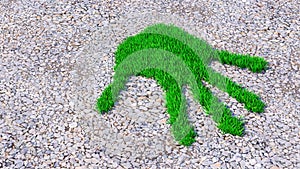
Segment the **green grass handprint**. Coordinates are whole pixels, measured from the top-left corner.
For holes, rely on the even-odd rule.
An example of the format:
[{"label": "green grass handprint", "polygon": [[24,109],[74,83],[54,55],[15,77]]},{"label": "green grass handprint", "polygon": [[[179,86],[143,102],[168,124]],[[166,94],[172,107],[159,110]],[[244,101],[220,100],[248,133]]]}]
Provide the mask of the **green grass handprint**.
[{"label": "green grass handprint", "polygon": [[242,87],[228,78],[213,70],[207,65],[212,61],[218,61],[224,64],[235,65],[241,68],[247,68],[253,72],[260,72],[266,69],[267,63],[263,58],[246,55],[235,54],[225,51],[218,51],[209,46],[206,42],[191,35],[176,26],[161,24],[155,24],[144,29],[141,33],[127,38],[119,45],[115,54],[116,58],[114,67],[115,73],[113,83],[106,87],[101,96],[98,98],[96,108],[101,113],[109,111],[113,106],[118,94],[124,87],[126,82],[130,76],[134,75],[154,78],[166,93],[166,103],[167,111],[170,116],[169,122],[172,126],[171,130],[175,138],[180,144],[188,146],[195,142],[196,133],[193,127],[189,124],[186,112],[186,104],[182,89],[182,85],[189,85],[192,89],[193,96],[201,105],[207,114],[216,122],[217,126],[222,132],[240,136],[244,135],[244,123],[241,118],[234,117],[224,103],[220,102],[212,93],[208,88],[203,85],[202,80],[203,80],[225,92],[238,101],[244,104],[246,109],[250,111],[260,113],[264,111],[265,104],[260,99],[257,95]]}]

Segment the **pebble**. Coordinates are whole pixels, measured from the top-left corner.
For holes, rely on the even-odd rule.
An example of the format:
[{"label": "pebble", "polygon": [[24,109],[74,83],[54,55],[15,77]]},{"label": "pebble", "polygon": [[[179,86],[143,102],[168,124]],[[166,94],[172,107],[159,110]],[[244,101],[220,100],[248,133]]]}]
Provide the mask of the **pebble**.
[{"label": "pebble", "polygon": [[255,164],[254,167],[255,169],[259,169],[262,168],[262,165],[259,163]]},{"label": "pebble", "polygon": [[271,166],[271,168],[269,169],[279,169],[279,167],[275,166]]},{"label": "pebble", "polygon": [[221,163],[218,162],[214,164],[211,166],[214,168],[220,168],[221,167]]},{"label": "pebble", "polygon": [[70,126],[68,127],[73,128],[77,127],[77,123],[75,122],[73,122],[68,125]]}]

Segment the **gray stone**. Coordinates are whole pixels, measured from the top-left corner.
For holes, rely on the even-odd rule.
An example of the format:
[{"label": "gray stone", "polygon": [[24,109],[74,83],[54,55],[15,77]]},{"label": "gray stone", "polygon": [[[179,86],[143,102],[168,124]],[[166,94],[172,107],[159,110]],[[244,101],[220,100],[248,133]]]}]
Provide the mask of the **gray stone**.
[{"label": "gray stone", "polygon": [[254,159],[250,159],[249,162],[251,165],[255,165],[256,164],[256,160]]}]

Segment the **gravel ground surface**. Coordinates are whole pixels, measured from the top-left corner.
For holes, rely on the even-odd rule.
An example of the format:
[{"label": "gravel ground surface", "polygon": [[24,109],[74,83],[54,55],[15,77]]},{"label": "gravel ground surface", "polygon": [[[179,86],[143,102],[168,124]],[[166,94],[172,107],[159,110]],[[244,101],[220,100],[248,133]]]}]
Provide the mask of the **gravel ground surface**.
[{"label": "gravel ground surface", "polygon": [[[217,0],[207,1],[182,1],[178,2],[168,1],[161,2],[139,1],[107,1],[103,2],[89,1],[13,1],[8,0],[0,2],[0,139],[0,168],[256,168],[300,168],[300,119],[300,45],[299,41],[300,23],[299,1],[279,0],[275,2],[267,1],[242,0],[234,3]],[[118,102],[108,114],[100,115],[94,110],[96,100],[107,85],[113,81],[114,52],[119,43],[128,36],[138,33],[147,26],[159,22],[172,23],[205,40],[215,48],[239,53],[255,55],[265,58],[270,63],[268,71],[259,74],[214,62],[211,65],[214,69],[252,91],[260,95],[267,106],[263,114],[250,113],[238,102],[216,88],[209,87],[237,115],[244,115],[246,123],[246,134],[242,137],[221,134],[214,124],[211,118],[205,115],[200,105],[192,99],[190,88],[186,87],[185,93],[188,103],[189,117],[198,132],[197,142],[189,147],[179,146],[173,139],[170,130],[170,125],[166,124],[168,117],[165,106],[164,93],[154,80],[141,77],[131,77],[126,85],[127,89],[121,92]]]}]

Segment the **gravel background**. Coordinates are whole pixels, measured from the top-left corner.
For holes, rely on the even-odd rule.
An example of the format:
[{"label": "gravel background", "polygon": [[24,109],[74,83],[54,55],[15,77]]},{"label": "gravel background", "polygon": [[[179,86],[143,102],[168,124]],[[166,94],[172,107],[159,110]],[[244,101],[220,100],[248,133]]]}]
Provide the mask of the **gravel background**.
[{"label": "gravel background", "polygon": [[[244,0],[235,2],[215,0],[209,1],[167,1],[161,2],[139,1],[16,1],[5,0],[0,2],[0,139],[0,168],[273,168],[300,168],[300,133],[299,129],[300,103],[300,47],[299,40],[300,20],[299,1],[264,1]],[[214,62],[211,65],[214,69],[252,91],[260,95],[267,106],[263,114],[250,113],[238,102],[216,88],[210,87],[215,94],[231,108],[235,115],[244,115],[246,123],[246,135],[242,137],[221,134],[214,124],[211,118],[205,115],[200,105],[192,99],[189,86],[185,90],[189,116],[198,133],[197,141],[190,147],[179,146],[173,139],[167,122],[164,94],[154,80],[141,77],[131,77],[126,85],[127,90],[121,92],[118,102],[108,114],[99,115],[94,109],[96,99],[113,78],[114,52],[119,43],[128,36],[138,33],[147,26],[159,22],[172,23],[205,40],[215,48],[263,57],[269,62],[269,69],[263,73],[259,74]]]}]

